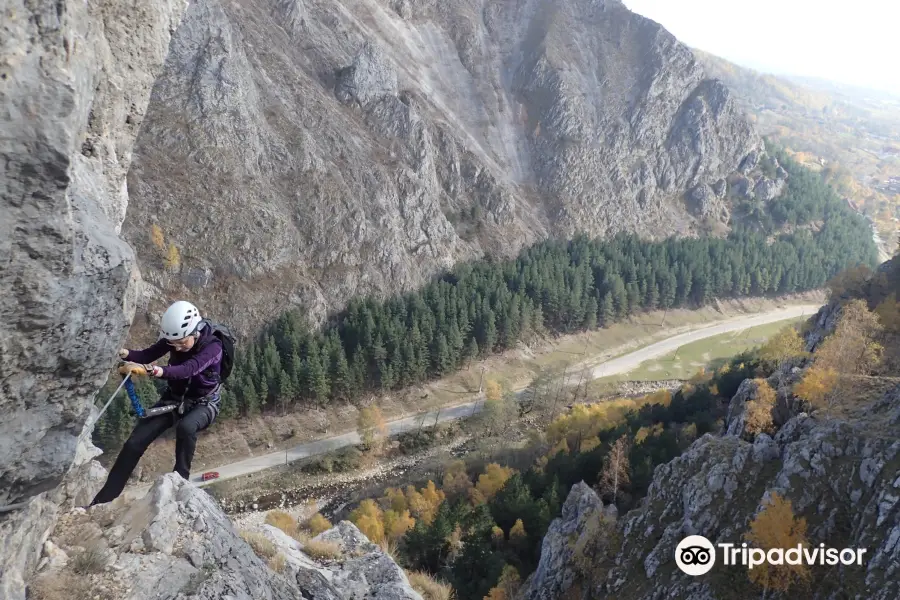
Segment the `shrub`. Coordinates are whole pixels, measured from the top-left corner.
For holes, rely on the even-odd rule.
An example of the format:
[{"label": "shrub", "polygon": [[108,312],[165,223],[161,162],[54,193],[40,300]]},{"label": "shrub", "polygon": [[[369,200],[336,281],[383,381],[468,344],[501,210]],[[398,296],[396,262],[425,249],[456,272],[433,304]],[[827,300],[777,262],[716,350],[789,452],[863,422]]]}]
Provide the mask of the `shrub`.
[{"label": "shrub", "polygon": [[91,545],[74,555],[72,561],[72,569],[74,572],[82,575],[100,573],[104,571],[106,566],[106,556],[104,551],[96,545]]},{"label": "shrub", "polygon": [[305,528],[314,536],[319,535],[319,534],[332,528],[334,526],[326,518],[319,513],[316,513],[305,522]]}]

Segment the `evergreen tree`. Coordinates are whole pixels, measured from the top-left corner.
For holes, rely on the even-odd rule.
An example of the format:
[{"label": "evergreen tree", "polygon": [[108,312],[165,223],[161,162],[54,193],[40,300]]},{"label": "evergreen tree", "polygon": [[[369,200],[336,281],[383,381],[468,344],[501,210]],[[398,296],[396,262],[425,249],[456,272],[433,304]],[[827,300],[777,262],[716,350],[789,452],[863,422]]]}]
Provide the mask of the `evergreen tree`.
[{"label": "evergreen tree", "polygon": [[352,377],[346,355],[342,347],[335,353],[331,375],[332,396],[346,400],[350,398],[353,387]]},{"label": "evergreen tree", "polygon": [[612,293],[605,293],[602,298],[600,309],[600,318],[601,324],[605,327],[610,325],[616,320],[616,313],[613,301]]},{"label": "evergreen tree", "polygon": [[307,379],[306,386],[315,402],[320,406],[327,403],[330,388],[327,375],[317,351],[307,356],[306,363]]},{"label": "evergreen tree", "polygon": [[597,319],[598,311],[598,304],[595,297],[591,297],[587,302],[587,306],[584,312],[584,319],[581,327],[586,330],[591,331],[597,328],[598,318]]}]

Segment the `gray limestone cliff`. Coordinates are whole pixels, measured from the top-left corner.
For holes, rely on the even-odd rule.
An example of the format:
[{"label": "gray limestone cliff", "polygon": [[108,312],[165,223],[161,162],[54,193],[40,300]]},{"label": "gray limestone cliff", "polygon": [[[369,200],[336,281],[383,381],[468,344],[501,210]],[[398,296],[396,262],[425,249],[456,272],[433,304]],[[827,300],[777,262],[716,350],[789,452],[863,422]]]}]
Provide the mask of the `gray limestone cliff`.
[{"label": "gray limestone cliff", "polygon": [[55,519],[60,503],[79,495],[76,484],[90,467],[91,448],[80,442],[92,399],[103,382],[134,315],[138,279],[133,250],[118,236],[128,202],[125,179],[152,86],[167,56],[169,40],[187,4],[182,0],[159,0],[143,5],[125,5],[107,0],[90,1],[10,0],[0,10],[0,164],[0,368],[0,507],[30,499],[25,507],[0,516],[0,598],[23,598],[22,577],[35,565],[44,538]]},{"label": "gray limestone cliff", "polygon": [[761,140],[721,83],[708,79],[689,49],[656,23],[629,12],[619,0],[518,0],[511,2],[408,0],[212,0],[191,5],[176,36],[164,72],[155,87],[127,183],[134,202],[124,225],[124,236],[136,249],[147,288],[146,316],[135,321],[138,336],[173,296],[186,296],[245,335],[290,307],[304,307],[311,321],[318,321],[354,296],[414,289],[460,260],[513,255],[525,246],[550,236],[607,235],[630,230],[649,237],[720,230],[730,224],[732,203],[741,194],[729,176],[740,169],[746,196],[774,197],[781,183],[760,180]]}]

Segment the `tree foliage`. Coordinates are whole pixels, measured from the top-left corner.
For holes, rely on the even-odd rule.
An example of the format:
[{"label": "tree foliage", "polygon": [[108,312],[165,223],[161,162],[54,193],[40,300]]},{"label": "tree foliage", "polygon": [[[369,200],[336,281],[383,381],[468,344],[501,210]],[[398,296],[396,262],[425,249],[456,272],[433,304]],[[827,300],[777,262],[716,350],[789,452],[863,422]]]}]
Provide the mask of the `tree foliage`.
[{"label": "tree foliage", "polygon": [[797,396],[810,403],[812,406],[820,408],[830,405],[833,394],[838,381],[838,373],[834,369],[816,365],[811,367],[805,372],[801,381],[794,385],[794,392]]},{"label": "tree foliage", "polygon": [[779,367],[785,362],[793,358],[804,356],[806,354],[804,341],[796,327],[792,326],[787,326],[781,330],[767,341],[759,350],[759,357],[766,362],[774,369]]},{"label": "tree foliage", "polygon": [[868,310],[866,302],[860,299],[855,299],[842,306],[839,318],[834,332],[826,338],[816,352],[815,362],[818,366],[841,373],[860,375],[867,374],[880,362],[882,348],[877,340],[883,329],[876,315]]},{"label": "tree foliage", "polygon": [[491,589],[487,596],[483,600],[514,600],[521,586],[521,578],[517,569],[510,565],[505,565],[501,573],[500,579],[495,587]]},{"label": "tree foliage", "polygon": [[[762,363],[747,353],[733,360],[729,367],[699,378],[690,391],[656,393],[643,398],[613,401],[603,410],[583,408],[556,419],[556,442],[540,441],[548,450],[533,468],[520,472],[495,462],[485,466],[473,487],[464,461],[451,462],[444,471],[444,490],[430,483],[417,490],[407,487],[406,491],[388,488],[378,502],[384,511],[385,535],[390,538],[394,515],[408,509],[415,523],[399,540],[399,552],[408,567],[445,577],[452,584],[459,600],[480,600],[486,597],[501,597],[507,580],[503,574],[514,571],[524,577],[538,566],[542,539],[554,518],[559,515],[568,491],[579,480],[600,488],[607,481],[606,491],[622,511],[634,508],[648,489],[654,468],[678,456],[693,438],[718,428],[727,404],[710,392],[711,385],[730,390],[738,387],[728,379],[758,369]],[[614,525],[597,515],[597,526],[573,542],[580,576],[594,583],[602,580],[619,545]],[[439,503],[432,519],[416,518],[412,507],[429,498]],[[581,440],[570,447],[567,439]]]},{"label": "tree foliage", "polygon": [[771,434],[774,433],[774,426],[772,414],[776,399],[776,393],[764,378],[756,381],[757,386],[754,398],[746,403],[745,410],[745,430],[753,436],[763,433]]},{"label": "tree foliage", "polygon": [[375,501],[371,499],[367,499],[362,501],[358,507],[351,512],[349,520],[354,523],[361,532],[372,542],[378,544],[384,540],[385,536],[384,513]]},{"label": "tree foliage", "polygon": [[357,421],[357,428],[360,439],[367,450],[372,451],[376,453],[380,451],[387,437],[387,426],[384,418],[378,406],[373,405],[360,410]]},{"label": "tree foliage", "polygon": [[470,491],[470,497],[474,505],[483,504],[491,500],[498,491],[503,487],[506,482],[515,472],[512,468],[503,467],[495,463],[487,464],[484,474],[480,475],[475,486]]},{"label": "tree foliage", "polygon": [[[750,524],[750,531],[744,536],[748,543],[766,551],[775,548],[787,549],[799,546],[810,547],[806,537],[807,527],[806,519],[794,517],[791,501],[774,492],[763,508]],[[747,572],[751,580],[765,589],[783,593],[787,592],[792,586],[809,580],[810,575],[808,566],[802,563],[796,564],[771,565],[767,561]]]}]

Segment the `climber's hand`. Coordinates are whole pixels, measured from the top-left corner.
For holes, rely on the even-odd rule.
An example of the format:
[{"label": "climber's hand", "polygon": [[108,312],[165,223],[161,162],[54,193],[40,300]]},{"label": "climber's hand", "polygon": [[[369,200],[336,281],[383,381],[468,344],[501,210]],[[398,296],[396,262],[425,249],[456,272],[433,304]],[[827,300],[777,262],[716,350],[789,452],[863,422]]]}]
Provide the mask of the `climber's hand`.
[{"label": "climber's hand", "polygon": [[118,355],[123,361],[127,358],[129,351],[126,349],[121,349],[118,351]]},{"label": "climber's hand", "polygon": [[126,375],[130,373],[134,376],[147,376],[148,374],[147,366],[131,362],[126,362],[125,364],[119,367],[119,374]]}]

